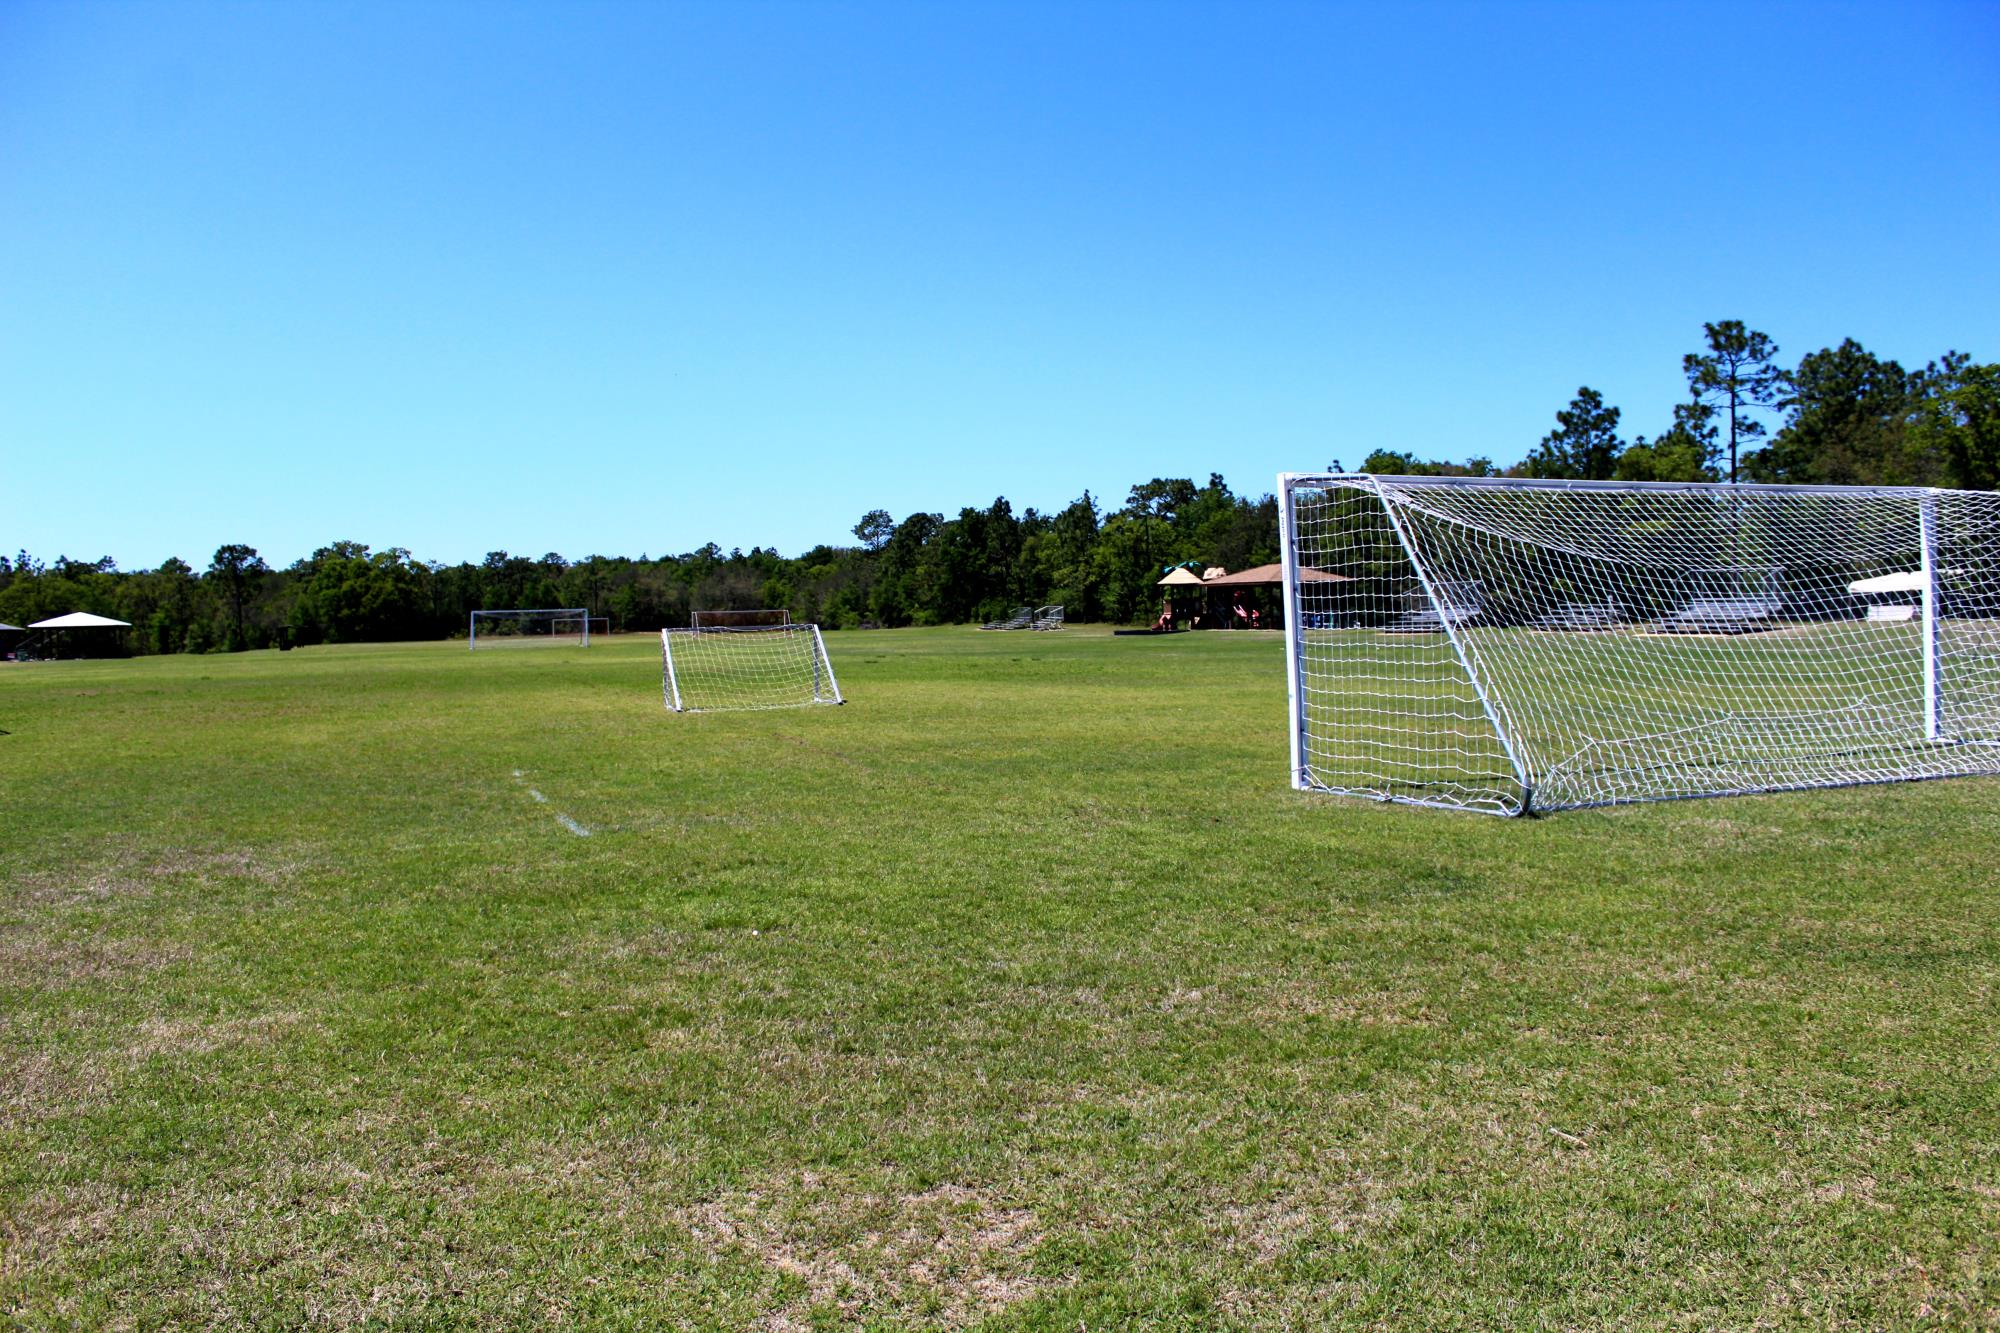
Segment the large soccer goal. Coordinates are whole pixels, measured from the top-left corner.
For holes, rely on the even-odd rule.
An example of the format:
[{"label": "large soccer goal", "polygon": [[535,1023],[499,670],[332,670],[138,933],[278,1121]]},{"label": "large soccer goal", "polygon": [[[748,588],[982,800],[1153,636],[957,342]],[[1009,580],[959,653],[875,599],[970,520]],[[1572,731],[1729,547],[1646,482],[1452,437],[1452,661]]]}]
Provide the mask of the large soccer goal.
[{"label": "large soccer goal", "polygon": [[584,607],[474,610],[469,615],[469,647],[474,650],[496,646],[564,644],[589,647],[594,619]]},{"label": "large soccer goal", "polygon": [[683,712],[758,709],[844,703],[817,624],[704,626],[662,629],[663,687],[667,708]]},{"label": "large soccer goal", "polygon": [[1496,813],[2000,772],[2000,494],[1911,488],[1817,487],[1286,474],[1281,479],[1293,786],[1304,789]]}]

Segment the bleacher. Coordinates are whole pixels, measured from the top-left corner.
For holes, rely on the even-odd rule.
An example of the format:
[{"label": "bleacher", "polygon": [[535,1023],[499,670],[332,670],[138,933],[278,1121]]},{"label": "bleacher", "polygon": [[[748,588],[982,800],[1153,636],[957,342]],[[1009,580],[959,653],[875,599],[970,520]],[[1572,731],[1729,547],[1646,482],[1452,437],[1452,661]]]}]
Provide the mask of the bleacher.
[{"label": "bleacher", "polygon": [[1655,627],[1662,633],[1739,634],[1758,632],[1775,628],[1782,608],[1782,599],[1774,596],[1703,597],[1691,600],[1678,610],[1662,618]]},{"label": "bleacher", "polygon": [[1482,591],[1477,583],[1446,585],[1440,588],[1441,603],[1434,604],[1420,598],[1412,608],[1381,628],[1381,632],[1396,634],[1441,633],[1449,626],[1456,628],[1477,619],[1482,612]]},{"label": "bleacher", "polygon": [[1600,602],[1574,602],[1562,604],[1531,622],[1530,628],[1568,632],[1600,632],[1616,629],[1624,620],[1622,609],[1614,599]]}]

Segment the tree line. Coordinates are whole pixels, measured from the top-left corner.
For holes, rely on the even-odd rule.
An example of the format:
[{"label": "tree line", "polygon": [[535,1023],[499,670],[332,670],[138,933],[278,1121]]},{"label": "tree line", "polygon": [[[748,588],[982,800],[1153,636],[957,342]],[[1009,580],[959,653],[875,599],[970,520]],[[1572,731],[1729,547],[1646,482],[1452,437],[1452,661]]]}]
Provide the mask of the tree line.
[{"label": "tree line", "polygon": [[[1213,473],[1206,481],[1161,477],[1131,487],[1123,505],[1108,510],[1088,491],[1056,513],[1016,512],[1004,497],[957,514],[868,512],[853,528],[854,544],[819,545],[793,558],[763,547],[725,552],[712,543],[676,556],[529,557],[500,552],[455,565],[417,559],[405,548],[336,541],[281,569],[244,544],[222,545],[202,570],[174,557],[154,570],[120,571],[111,560],[0,558],[0,621],[20,624],[77,609],[132,622],[131,649],[147,653],[241,650],[275,645],[445,638],[463,634],[472,609],[582,606],[622,631],[684,625],[694,610],[764,606],[833,628],[964,623],[997,618],[1018,604],[1063,603],[1072,620],[1125,622],[1151,617],[1161,571],[1180,562],[1238,569],[1279,559],[1277,502],[1271,494],[1239,495]],[[1621,411],[1585,385],[1523,462],[1503,470],[1482,456],[1455,463],[1377,449],[1359,467],[1369,473],[1673,481],[1718,480],[2000,488],[2000,368],[1953,351],[1915,371],[1872,354],[1851,338],[1783,367],[1772,339],[1736,320],[1704,324],[1705,346],[1682,359],[1687,393],[1656,436],[1621,437]]]},{"label": "tree line", "polygon": [[1006,497],[956,514],[917,513],[898,521],[879,508],[861,516],[852,545],[819,545],[794,558],[765,547],[725,552],[712,543],[676,556],[527,557],[500,552],[455,565],[416,559],[408,549],[337,540],[285,568],[274,568],[247,544],[222,545],[203,570],[175,557],[154,570],[122,571],[110,560],[0,558],[0,621],[21,625],[72,610],[86,610],[131,622],[130,649],[144,653],[227,651],[295,644],[436,639],[463,635],[472,609],[583,607],[622,631],[686,625],[693,610],[775,606],[831,628],[945,624],[995,619],[1019,604],[1063,603],[1071,620],[1124,622],[1151,613],[1162,568],[1188,560],[1238,568],[1278,560],[1277,503],[1272,495],[1239,496],[1214,473],[1202,486],[1187,478],[1154,479],[1132,487],[1123,506],[1107,511],[1089,491],[1056,513],[1015,512]]}]

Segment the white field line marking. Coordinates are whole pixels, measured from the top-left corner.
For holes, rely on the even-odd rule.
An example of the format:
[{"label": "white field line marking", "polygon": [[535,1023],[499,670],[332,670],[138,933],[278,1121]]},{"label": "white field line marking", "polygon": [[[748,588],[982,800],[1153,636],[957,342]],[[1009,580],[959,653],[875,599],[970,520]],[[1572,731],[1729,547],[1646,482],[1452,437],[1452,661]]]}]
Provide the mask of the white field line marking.
[{"label": "white field line marking", "polygon": [[[593,833],[590,829],[565,813],[556,812],[556,820],[577,837],[589,837]],[[548,798],[537,788],[530,787],[526,790],[537,804],[547,804]],[[518,781],[525,775],[517,768],[512,774]]]}]

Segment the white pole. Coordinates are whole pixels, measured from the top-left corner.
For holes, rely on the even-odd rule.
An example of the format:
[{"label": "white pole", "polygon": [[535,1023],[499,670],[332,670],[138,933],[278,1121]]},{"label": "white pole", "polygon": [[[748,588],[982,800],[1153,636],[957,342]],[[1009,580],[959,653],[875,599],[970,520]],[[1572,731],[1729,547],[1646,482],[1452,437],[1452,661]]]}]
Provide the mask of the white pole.
[{"label": "white pole", "polygon": [[831,666],[830,658],[826,654],[819,626],[815,623],[811,627],[814,640],[818,653],[818,662],[814,665],[817,674],[818,663],[824,663],[829,687],[835,704],[844,704],[844,699],[841,694]]},{"label": "white pole", "polygon": [[469,612],[469,625],[468,644],[469,650],[476,650],[476,631],[477,611]]},{"label": "white pole", "polygon": [[667,707],[674,711],[684,711],[679,693],[671,649],[670,630],[664,628],[660,631],[662,644],[664,675],[664,689]]},{"label": "white pole", "polygon": [[1936,492],[1919,498],[1921,603],[1921,657],[1923,680],[1924,733],[1927,740],[1941,739],[1938,648],[1940,624],[1936,553]]},{"label": "white pole", "polygon": [[1301,619],[1297,553],[1295,549],[1292,488],[1294,474],[1281,473],[1278,478],[1279,513],[1286,631],[1285,639],[1291,781],[1293,789],[1306,790],[1310,785],[1305,744],[1300,645],[1305,628]]}]

